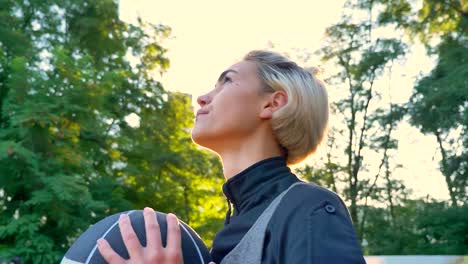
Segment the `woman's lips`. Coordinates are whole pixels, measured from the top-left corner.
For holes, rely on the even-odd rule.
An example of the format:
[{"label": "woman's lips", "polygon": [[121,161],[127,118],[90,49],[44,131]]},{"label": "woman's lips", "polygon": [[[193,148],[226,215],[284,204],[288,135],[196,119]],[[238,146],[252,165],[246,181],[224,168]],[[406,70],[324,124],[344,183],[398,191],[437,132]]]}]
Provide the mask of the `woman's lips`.
[{"label": "woman's lips", "polygon": [[197,116],[208,114],[208,111],[204,110],[205,109],[201,109],[197,111],[196,117],[199,117]]}]

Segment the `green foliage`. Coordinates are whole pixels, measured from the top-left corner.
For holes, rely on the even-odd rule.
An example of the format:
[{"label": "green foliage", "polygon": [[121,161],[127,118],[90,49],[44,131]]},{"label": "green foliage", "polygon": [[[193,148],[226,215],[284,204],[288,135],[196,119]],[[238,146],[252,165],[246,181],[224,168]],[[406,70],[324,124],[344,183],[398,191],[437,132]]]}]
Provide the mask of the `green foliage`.
[{"label": "green foliage", "polygon": [[402,204],[395,206],[393,218],[389,213],[389,211],[383,208],[369,208],[369,218],[366,227],[366,241],[369,243],[365,250],[367,254],[374,255],[414,255],[418,254],[435,255],[466,255],[468,251],[466,236],[468,230],[467,207],[451,207],[445,202],[414,200],[405,200]]},{"label": "green foliage", "polygon": [[173,212],[197,230],[209,245],[214,232],[222,224],[220,211],[224,205],[219,188],[222,182],[221,167],[217,157],[196,147],[191,141],[189,129],[193,124],[193,115],[188,96],[165,91],[159,82],[152,77],[154,71],[162,72],[170,65],[161,42],[170,35],[170,28],[163,25],[153,25],[140,21],[138,25],[123,23],[118,16],[118,7],[115,1],[9,1],[1,0],[0,5],[0,241],[0,258],[20,256],[25,263],[57,263],[76,238],[93,223],[112,213],[149,206],[164,212]]},{"label": "green foliage", "polygon": [[466,136],[468,125],[467,115],[468,111],[468,85],[465,80],[468,73],[468,47],[459,41],[447,37],[438,47],[439,60],[437,65],[428,76],[421,79],[415,87],[409,106],[412,123],[424,133],[435,134],[442,155],[441,166],[441,171],[445,175],[453,205],[467,203],[466,190],[468,183],[468,140]]},{"label": "green foliage", "polygon": [[[349,1],[347,5],[350,9],[351,15],[343,15],[341,21],[326,29],[325,43],[317,53],[325,63],[333,63],[336,67],[335,73],[326,81],[339,88],[339,94],[332,103],[332,108],[339,117],[341,123],[330,130],[334,135],[332,140],[341,140],[328,147],[346,155],[329,155],[325,167],[313,171],[320,177],[326,177],[325,181],[326,185],[332,184],[333,188],[338,190],[350,204],[349,208],[351,216],[360,236],[362,236],[362,228],[365,217],[358,217],[358,203],[367,204],[369,200],[377,200],[376,192],[384,187],[379,186],[382,166],[389,161],[390,151],[396,149],[397,145],[391,134],[403,117],[404,107],[393,104],[384,104],[382,98],[389,94],[383,94],[375,85],[389,70],[394,62],[402,59],[406,52],[407,46],[399,39],[373,35],[374,30],[378,25],[371,15],[363,19],[354,18],[353,14],[360,8],[371,14],[376,8],[372,1]],[[381,161],[377,168],[369,161],[369,155],[377,155]],[[347,162],[337,162],[338,158]],[[372,164],[375,169],[370,171]],[[339,189],[335,186],[344,186]]]},{"label": "green foliage", "polygon": [[412,106],[410,114],[415,125],[420,126],[422,132],[426,133],[435,131],[439,129],[446,131],[456,127],[464,122],[465,110],[464,103],[468,102],[468,89],[465,78],[468,74],[468,47],[458,41],[449,38],[442,43],[438,48],[439,60],[437,65],[430,74],[419,80],[416,86],[411,101]]},{"label": "green foliage", "polygon": [[[322,165],[300,169],[298,173],[305,178],[338,191],[348,201],[351,217],[362,239],[366,239],[369,243],[366,254],[466,254],[466,225],[460,224],[467,219],[454,214],[466,214],[468,172],[467,103],[468,50],[466,45],[467,11],[464,1],[452,0],[441,1],[435,0],[412,1],[408,0],[356,0],[347,2],[345,12],[340,21],[327,29],[324,46],[317,52],[325,63],[333,63],[336,70],[327,81],[340,89],[338,94],[342,97],[333,102],[331,108],[342,120],[342,124],[332,128],[328,144],[328,154]],[[409,192],[401,182],[393,178],[392,173],[399,165],[392,160],[399,143],[392,137],[392,132],[407,114],[410,118],[410,123],[419,128],[423,133],[435,135],[442,155],[440,170],[445,175],[453,208],[449,208],[445,203],[414,201],[408,199]],[[417,37],[427,48],[429,54],[437,56],[437,65],[430,74],[419,79],[415,85],[413,95],[408,103],[403,105],[375,103],[387,95],[377,91],[373,84],[391,69],[393,62],[404,58],[410,43],[404,43],[404,37],[396,39],[374,33],[383,28],[406,34],[414,41]],[[380,164],[365,163],[369,155],[379,155]],[[453,229],[448,227],[451,220],[456,225]],[[367,204],[376,204],[385,208],[372,207]],[[341,156],[340,150],[347,156]],[[346,164],[341,162],[346,157]]]},{"label": "green foliage", "polygon": [[[431,204],[422,210],[419,216],[418,227],[422,229],[422,232],[425,236],[425,242],[430,243],[432,254],[455,254],[466,255],[468,252],[467,240],[466,235],[468,232],[468,206],[456,207],[450,207],[445,203],[440,202]],[[441,212],[445,212],[442,215]]]},{"label": "green foliage", "polygon": [[431,39],[437,37],[461,37],[461,35],[466,34],[468,9],[466,2],[458,0],[424,0],[420,1],[412,0],[378,0],[375,2],[382,5],[384,9],[379,15],[378,23],[385,24],[391,24],[398,28],[405,28],[411,37],[419,37],[420,41],[430,47]]},{"label": "green foliage", "polygon": [[[453,206],[467,203],[466,191],[468,183],[468,154],[466,150],[468,146],[468,140],[466,136],[468,124],[467,120],[468,88],[466,81],[468,74],[468,48],[466,44],[468,21],[468,9],[464,1],[452,0],[423,0],[421,5],[416,5],[415,1],[405,0],[380,0],[379,3],[383,5],[384,10],[380,15],[380,24],[392,24],[398,28],[404,28],[412,38],[417,37],[427,47],[428,53],[437,57],[437,64],[430,74],[419,79],[414,89],[408,108],[412,124],[420,129],[422,133],[435,135],[442,158],[440,164],[440,169],[446,179],[447,185]],[[401,16],[403,9],[405,16]]]}]

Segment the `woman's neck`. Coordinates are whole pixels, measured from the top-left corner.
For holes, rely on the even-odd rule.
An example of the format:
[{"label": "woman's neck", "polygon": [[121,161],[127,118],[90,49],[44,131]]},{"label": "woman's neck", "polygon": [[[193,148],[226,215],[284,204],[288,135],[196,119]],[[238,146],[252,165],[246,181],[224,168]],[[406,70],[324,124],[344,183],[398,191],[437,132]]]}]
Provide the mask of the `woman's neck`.
[{"label": "woman's neck", "polygon": [[242,143],[236,144],[230,144],[233,146],[223,148],[223,150],[218,152],[222,160],[224,175],[226,181],[257,162],[265,159],[282,155],[282,152],[279,146],[274,139],[263,136],[258,136],[256,137],[252,137],[248,140],[243,140]]}]

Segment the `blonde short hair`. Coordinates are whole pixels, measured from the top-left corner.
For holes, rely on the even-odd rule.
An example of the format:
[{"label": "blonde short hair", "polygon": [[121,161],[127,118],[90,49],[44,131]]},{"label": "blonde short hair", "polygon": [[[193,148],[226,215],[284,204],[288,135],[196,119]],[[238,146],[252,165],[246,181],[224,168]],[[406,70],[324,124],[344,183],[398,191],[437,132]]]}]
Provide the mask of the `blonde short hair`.
[{"label": "blonde short hair", "polygon": [[328,107],[328,98],[326,89],[323,83],[316,78],[317,69],[306,69],[299,67],[296,63],[277,53],[269,51],[258,50],[254,50],[245,55],[244,60],[255,62],[257,66],[258,73],[264,85],[264,92],[284,91],[287,93],[288,101],[286,105],[274,113],[271,121],[273,130],[280,145],[286,150],[287,164],[294,164],[303,160],[309,155],[315,152],[323,138],[327,129],[329,112]]}]

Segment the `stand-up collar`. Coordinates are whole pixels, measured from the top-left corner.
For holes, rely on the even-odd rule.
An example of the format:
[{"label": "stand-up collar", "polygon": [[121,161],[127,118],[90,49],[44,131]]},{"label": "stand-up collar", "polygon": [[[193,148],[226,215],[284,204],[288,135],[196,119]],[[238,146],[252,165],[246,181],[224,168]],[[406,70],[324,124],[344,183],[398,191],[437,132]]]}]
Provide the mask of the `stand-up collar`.
[{"label": "stand-up collar", "polygon": [[292,182],[298,181],[297,177],[293,174],[292,174],[283,157],[273,157],[257,162],[228,180],[223,185],[223,191],[226,197],[234,206],[234,215],[235,215],[254,206],[258,203],[274,197],[277,195]]}]

